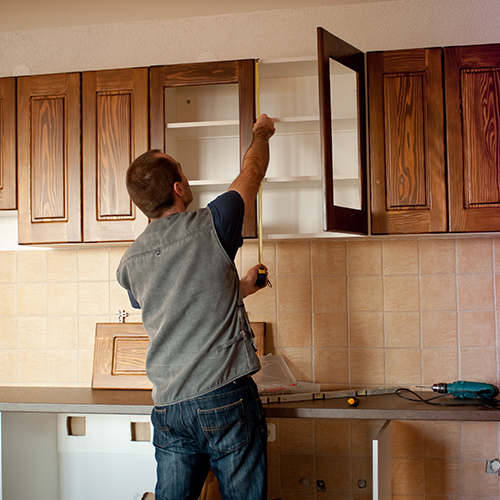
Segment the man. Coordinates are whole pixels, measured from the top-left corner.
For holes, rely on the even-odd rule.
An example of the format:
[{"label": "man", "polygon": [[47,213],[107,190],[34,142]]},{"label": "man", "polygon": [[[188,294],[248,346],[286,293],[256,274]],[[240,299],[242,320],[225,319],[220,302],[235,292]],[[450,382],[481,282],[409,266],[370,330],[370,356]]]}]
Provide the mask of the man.
[{"label": "man", "polygon": [[262,500],[266,498],[267,483],[266,462],[267,428],[256,386],[251,377],[260,367],[243,301],[244,297],[257,291],[256,281],[258,265],[253,267],[240,282],[234,262],[235,255],[242,242],[241,230],[245,208],[253,204],[269,163],[269,140],[275,132],[273,120],[262,114],[253,126],[253,140],[244,158],[241,171],[228,190],[205,208],[191,212],[186,210],[193,198],[189,184],[179,164],[171,157],[158,151],[149,151],[133,161],[127,172],[127,188],[133,201],[152,221],[125,253],[117,271],[117,279],[141,308],[143,323],[150,339],[145,369],[153,385],[154,408],[152,415],[157,466],[156,500],[198,499],[210,467],[218,478],[222,498],[226,500]]}]

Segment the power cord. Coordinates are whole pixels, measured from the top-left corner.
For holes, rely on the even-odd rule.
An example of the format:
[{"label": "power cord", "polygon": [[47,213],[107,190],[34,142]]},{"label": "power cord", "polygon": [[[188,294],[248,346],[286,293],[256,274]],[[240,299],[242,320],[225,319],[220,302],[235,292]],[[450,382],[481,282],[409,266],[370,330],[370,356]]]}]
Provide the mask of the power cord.
[{"label": "power cord", "polygon": [[[404,388],[398,388],[395,392],[400,398],[414,402],[422,402],[426,404],[437,406],[461,407],[468,406],[481,407],[493,409],[500,409],[500,400],[482,397],[481,393],[477,393],[475,398],[473,400],[469,399],[454,403],[450,402],[440,402],[436,400],[449,396],[449,394],[440,394],[426,399],[416,392],[410,389]],[[413,398],[403,395],[404,391],[414,396]]]}]

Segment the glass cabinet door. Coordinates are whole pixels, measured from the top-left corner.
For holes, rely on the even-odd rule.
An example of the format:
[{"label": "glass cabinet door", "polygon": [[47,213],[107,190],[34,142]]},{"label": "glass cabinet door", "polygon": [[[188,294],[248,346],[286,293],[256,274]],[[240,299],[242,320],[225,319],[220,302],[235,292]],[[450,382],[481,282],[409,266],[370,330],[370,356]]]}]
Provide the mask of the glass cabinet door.
[{"label": "glass cabinet door", "polygon": [[319,99],[320,104],[321,150],[323,169],[324,211],[324,230],[329,231],[337,231],[364,234],[368,232],[366,169],[366,125],[365,94],[365,57],[363,53],[328,32],[322,28],[318,28]]}]

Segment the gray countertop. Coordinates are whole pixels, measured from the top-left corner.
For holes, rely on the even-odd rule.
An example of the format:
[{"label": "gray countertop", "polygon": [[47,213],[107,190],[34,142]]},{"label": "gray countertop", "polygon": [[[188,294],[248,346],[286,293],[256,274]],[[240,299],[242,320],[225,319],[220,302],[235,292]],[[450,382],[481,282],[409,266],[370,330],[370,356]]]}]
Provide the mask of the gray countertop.
[{"label": "gray countertop", "polygon": [[[500,409],[490,409],[467,405],[452,397],[443,398],[439,401],[446,404],[458,404],[458,406],[433,406],[418,402],[407,401],[394,394],[389,395],[361,396],[357,406],[350,408],[345,398],[339,399],[315,400],[264,404],[264,410],[267,417],[282,418],[309,418],[364,419],[421,420],[473,421],[500,421]],[[153,404],[150,390],[95,390],[88,388],[25,387],[0,387],[0,412],[78,413],[91,414],[116,414],[145,415],[150,414]]]}]

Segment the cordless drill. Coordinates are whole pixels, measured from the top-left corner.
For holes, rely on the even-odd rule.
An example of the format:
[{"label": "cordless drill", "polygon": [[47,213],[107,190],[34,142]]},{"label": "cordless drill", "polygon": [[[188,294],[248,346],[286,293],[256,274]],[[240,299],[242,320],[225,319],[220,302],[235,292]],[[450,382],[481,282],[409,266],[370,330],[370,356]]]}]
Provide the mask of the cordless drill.
[{"label": "cordless drill", "polygon": [[451,383],[438,383],[432,385],[432,390],[437,393],[448,394],[460,399],[472,398],[491,399],[495,398],[499,393],[499,389],[494,385],[481,382],[457,381]]}]

